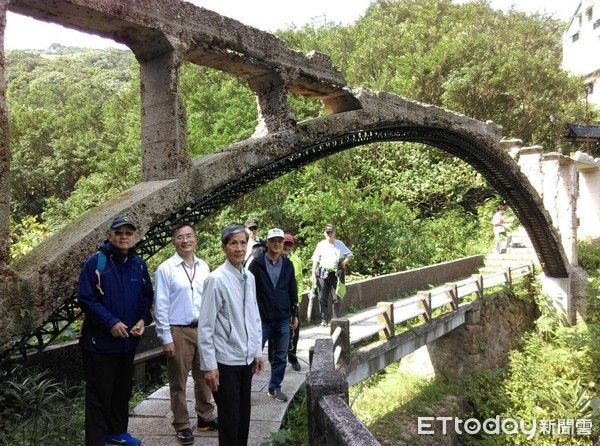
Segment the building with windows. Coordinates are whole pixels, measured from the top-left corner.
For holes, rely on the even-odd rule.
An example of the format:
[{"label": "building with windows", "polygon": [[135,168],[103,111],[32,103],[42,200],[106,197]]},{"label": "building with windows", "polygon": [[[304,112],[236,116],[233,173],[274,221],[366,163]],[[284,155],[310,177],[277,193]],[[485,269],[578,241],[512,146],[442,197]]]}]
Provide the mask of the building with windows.
[{"label": "building with windows", "polygon": [[563,69],[571,72],[576,75],[581,76],[587,88],[587,101],[600,107],[600,0],[581,0],[569,22],[563,36]]}]

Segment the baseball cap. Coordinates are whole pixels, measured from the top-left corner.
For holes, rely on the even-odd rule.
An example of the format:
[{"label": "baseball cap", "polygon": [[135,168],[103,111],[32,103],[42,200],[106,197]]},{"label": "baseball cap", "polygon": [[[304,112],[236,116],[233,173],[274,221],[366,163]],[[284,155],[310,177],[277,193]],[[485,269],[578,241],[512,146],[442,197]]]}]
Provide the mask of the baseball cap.
[{"label": "baseball cap", "polygon": [[246,228],[257,227],[258,227],[258,223],[256,219],[252,218],[248,218],[244,224]]},{"label": "baseball cap", "polygon": [[295,242],[295,237],[290,234],[286,234],[284,237],[284,243],[290,243],[294,244]]},{"label": "baseball cap", "polygon": [[137,229],[137,227],[133,220],[128,216],[124,215],[122,216],[118,216],[114,218],[110,226],[110,229],[115,229],[122,226],[127,225],[131,226],[135,229]]},{"label": "baseball cap", "polygon": [[281,237],[279,238],[284,238],[284,231],[278,228],[273,228],[269,230],[267,234],[267,240],[274,238]]},{"label": "baseball cap", "polygon": [[335,227],[333,225],[329,224],[327,224],[324,231],[327,232],[335,232]]}]

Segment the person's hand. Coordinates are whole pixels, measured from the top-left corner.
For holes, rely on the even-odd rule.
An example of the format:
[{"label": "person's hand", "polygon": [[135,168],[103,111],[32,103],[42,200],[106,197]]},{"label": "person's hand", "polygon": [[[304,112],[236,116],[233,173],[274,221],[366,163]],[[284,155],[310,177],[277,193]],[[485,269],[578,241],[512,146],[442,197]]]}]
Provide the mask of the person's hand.
[{"label": "person's hand", "polygon": [[204,379],[207,384],[211,390],[211,391],[215,392],[218,391],[219,385],[219,372],[218,368],[213,370],[207,371],[204,374]]},{"label": "person's hand", "polygon": [[114,337],[126,338],[129,337],[128,328],[123,322],[119,321],[112,326],[110,330],[111,335]]},{"label": "person's hand", "polygon": [[172,342],[164,345],[163,346],[163,351],[167,357],[175,357],[176,352],[174,343]]},{"label": "person's hand", "polygon": [[262,357],[256,357],[254,361],[253,372],[255,374],[261,374],[264,369],[264,363]]},{"label": "person's hand", "polygon": [[295,316],[294,315],[291,319],[290,327],[292,331],[296,329],[298,325],[298,318]]},{"label": "person's hand", "polygon": [[131,330],[130,333],[134,336],[138,337],[142,335],[144,333],[145,329],[145,323],[143,319],[140,319]]}]

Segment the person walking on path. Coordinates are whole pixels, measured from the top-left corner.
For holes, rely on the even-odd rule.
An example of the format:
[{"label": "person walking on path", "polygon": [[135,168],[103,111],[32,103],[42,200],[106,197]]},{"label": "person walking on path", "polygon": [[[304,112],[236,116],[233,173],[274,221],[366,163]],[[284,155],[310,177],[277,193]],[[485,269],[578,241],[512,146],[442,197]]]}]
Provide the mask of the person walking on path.
[{"label": "person walking on path", "polygon": [[284,233],[281,229],[273,228],[268,231],[266,243],[267,250],[264,255],[255,257],[249,268],[255,277],[257,298],[262,324],[262,342],[263,348],[268,339],[272,343],[272,354],[269,359],[271,366],[271,376],[268,386],[268,394],[278,401],[285,402],[289,398],[280,390],[284,378],[290,339],[290,329],[294,331],[298,323],[297,312],[297,287],[293,265],[290,260],[281,255],[283,249]]},{"label": "person walking on path", "polygon": [[85,446],[121,445],[138,446],[142,441],[128,433],[129,403],[132,394],[133,376],[133,364],[136,348],[146,326],[152,323],[151,309],[153,298],[153,290],[146,264],[132,249],[136,239],[137,227],[129,216],[118,216],[111,223],[107,236],[108,240],[101,245],[98,252],[88,258],[84,264],[79,277],[77,300],[85,316],[79,342],[82,350],[85,384]]},{"label": "person walking on path", "polygon": [[[506,231],[504,218],[505,208],[503,205],[498,205],[497,211],[494,215],[492,219],[492,223],[494,231],[495,246],[494,249],[495,253],[500,254],[507,248],[510,246],[512,236]],[[505,236],[506,240],[505,246],[503,248],[502,243],[501,236]]]},{"label": "person walking on path", "polygon": [[198,350],[198,324],[204,281],[210,272],[208,265],[194,254],[197,244],[194,228],[184,223],[176,225],[172,232],[172,242],[176,250],[174,255],[159,266],[155,274],[155,306],[156,332],[162,343],[167,362],[171,407],[173,418],[172,424],[176,432],[178,441],[182,444],[192,444],[194,440],[186,399],[186,387],[188,376],[191,369],[194,385],[195,409],[197,416],[196,430],[218,430],[217,408],[211,390],[206,383],[202,374]]},{"label": "person walking on path", "polygon": [[[288,258],[292,263],[294,267],[294,273],[297,285],[298,305],[300,304],[302,296],[302,290],[301,286],[303,273],[302,262],[298,256],[293,251],[295,243],[295,239],[293,235],[287,232],[284,236],[284,243],[282,253],[283,256]],[[294,371],[301,371],[301,366],[297,356],[297,348],[300,330],[300,325],[299,322],[291,333],[288,354],[288,361],[292,367]]]},{"label": "person walking on path", "polygon": [[351,251],[342,241],[335,239],[335,227],[329,223],[325,228],[325,240],[320,241],[317,245],[312,257],[312,274],[316,279],[318,297],[320,306],[321,322],[321,326],[328,326],[328,302],[332,301],[332,313],[334,318],[340,318],[340,308],[339,301],[345,293],[345,284],[344,270],[353,255]]},{"label": "person walking on path", "polygon": [[220,446],[235,446],[246,445],[248,440],[251,409],[251,383],[253,373],[258,374],[263,371],[261,322],[256,297],[254,276],[242,265],[246,252],[248,236],[243,226],[236,225],[224,228],[221,237],[222,248],[226,258],[224,263],[207,276],[204,285],[204,294],[201,302],[198,333],[198,342],[200,361],[206,382],[212,391],[218,407],[220,428],[218,434]]}]

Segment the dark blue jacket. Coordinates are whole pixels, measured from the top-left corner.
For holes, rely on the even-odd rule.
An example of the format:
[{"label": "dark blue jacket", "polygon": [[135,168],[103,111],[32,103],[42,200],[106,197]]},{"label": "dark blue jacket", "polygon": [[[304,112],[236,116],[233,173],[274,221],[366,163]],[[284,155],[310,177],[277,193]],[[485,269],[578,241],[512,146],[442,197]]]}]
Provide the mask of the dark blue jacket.
[{"label": "dark blue jacket", "polygon": [[289,259],[281,256],[283,262],[281,272],[276,287],[274,287],[266,268],[264,255],[258,255],[253,260],[248,267],[255,277],[256,285],[256,293],[259,310],[262,322],[273,322],[280,321],[286,318],[290,318],[296,310],[298,301],[297,296],[297,285],[295,277],[293,265]]},{"label": "dark blue jacket", "polygon": [[81,347],[85,350],[96,353],[124,353],[134,351],[139,341],[139,337],[131,335],[127,338],[114,338],[110,332],[112,326],[119,321],[123,322],[130,330],[140,319],[144,320],[146,327],[152,323],[151,307],[153,300],[153,288],[145,262],[131,248],[127,257],[107,242],[99,247],[106,256],[106,264],[100,276],[100,284],[103,294],[98,287],[98,278],[96,272],[99,253],[94,254],[87,259],[80,273],[77,300],[85,315],[80,342]]}]

